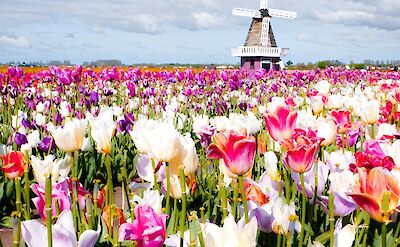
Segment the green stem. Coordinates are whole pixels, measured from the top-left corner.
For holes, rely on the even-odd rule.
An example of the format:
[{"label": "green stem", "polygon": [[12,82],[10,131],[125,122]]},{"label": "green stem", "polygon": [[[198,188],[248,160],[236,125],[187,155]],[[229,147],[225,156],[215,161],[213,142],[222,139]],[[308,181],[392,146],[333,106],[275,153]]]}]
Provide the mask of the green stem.
[{"label": "green stem", "polygon": [[25,158],[25,162],[26,166],[24,170],[24,193],[25,209],[25,218],[26,220],[30,220],[31,217],[30,212],[30,201],[31,203],[30,196],[30,189],[29,174],[29,170],[28,166],[29,158],[28,152],[26,150]]},{"label": "green stem", "polygon": [[21,233],[21,218],[22,212],[21,193],[21,179],[20,177],[16,177],[15,180],[16,198],[17,219],[17,231],[15,235],[14,236],[14,246],[19,246]]},{"label": "green stem", "polygon": [[111,164],[110,155],[106,155],[105,158],[105,164],[107,172],[107,188],[109,199],[109,205],[113,205],[114,203],[114,195],[113,184],[112,175]]},{"label": "green stem", "polygon": [[45,194],[46,214],[46,223],[47,229],[48,243],[48,247],[51,247],[52,245],[52,186],[51,175],[49,174],[47,174],[45,184]]},{"label": "green stem", "polygon": [[236,218],[237,205],[238,201],[239,188],[236,184],[236,186],[234,186],[234,194],[233,203],[232,210],[232,214],[235,220]]},{"label": "green stem", "polygon": [[371,139],[375,139],[375,126],[373,123],[371,126]]},{"label": "green stem", "polygon": [[329,200],[328,198],[329,204],[329,216],[330,234],[330,246],[333,247],[334,245],[334,210],[334,197],[332,193],[333,192],[328,192],[329,194]]},{"label": "green stem", "polygon": [[246,225],[249,222],[248,213],[247,196],[246,198],[245,190],[243,182],[243,175],[239,175],[238,177],[240,190],[241,190],[242,197],[242,201],[244,208],[244,212]]},{"label": "green stem", "polygon": [[386,224],[387,223],[383,222],[381,227],[382,231],[381,235],[382,241],[382,247],[386,247],[386,241],[387,229]]},{"label": "green stem", "polygon": [[154,176],[154,190],[158,190],[157,175],[155,171],[156,167],[155,163],[155,159],[153,158],[151,158],[151,160]]},{"label": "green stem", "polygon": [[219,189],[220,187],[221,203],[222,211],[223,215],[223,219],[225,219],[227,216],[227,195],[225,185],[223,181],[223,176],[223,175],[219,177],[221,178],[222,176],[222,179],[220,179],[220,184]]},{"label": "green stem", "polygon": [[365,223],[366,227],[364,232],[365,232],[363,237],[363,241],[362,246],[364,247],[366,246],[366,242],[368,237],[368,230],[370,221],[370,217],[368,214],[367,217],[365,221]]},{"label": "green stem", "polygon": [[305,223],[306,205],[306,195],[304,181],[304,173],[300,173],[300,177],[302,192],[302,206],[301,221],[301,225],[300,236],[298,246],[303,246],[304,231]]},{"label": "green stem", "polygon": [[166,201],[166,214],[169,215],[170,213],[170,172],[169,167],[167,162],[166,164],[166,178],[167,184]]},{"label": "green stem", "polygon": [[182,165],[179,169],[180,178],[180,182],[182,193],[182,208],[179,226],[180,232],[181,243],[183,243],[185,226],[186,214],[186,188],[184,170]]}]

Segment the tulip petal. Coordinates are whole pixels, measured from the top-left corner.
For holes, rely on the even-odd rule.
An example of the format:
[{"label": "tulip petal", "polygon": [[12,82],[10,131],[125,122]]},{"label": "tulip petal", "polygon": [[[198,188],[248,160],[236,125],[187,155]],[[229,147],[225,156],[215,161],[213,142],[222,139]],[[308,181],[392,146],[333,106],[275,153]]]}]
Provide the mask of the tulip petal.
[{"label": "tulip petal", "polygon": [[370,195],[361,193],[357,193],[353,194],[349,194],[357,204],[358,205],[363,209],[375,220],[379,222],[383,222],[383,218],[381,213],[380,211],[380,207],[376,200]]},{"label": "tulip petal", "polygon": [[100,226],[99,226],[97,231],[92,230],[88,230],[84,231],[80,237],[78,244],[78,247],[93,247],[96,243],[100,235],[101,230]]},{"label": "tulip petal", "polygon": [[24,240],[29,247],[43,247],[45,242],[46,244],[47,242],[47,230],[45,226],[40,223],[36,220],[26,220],[28,221],[23,221],[22,224],[21,233]]}]

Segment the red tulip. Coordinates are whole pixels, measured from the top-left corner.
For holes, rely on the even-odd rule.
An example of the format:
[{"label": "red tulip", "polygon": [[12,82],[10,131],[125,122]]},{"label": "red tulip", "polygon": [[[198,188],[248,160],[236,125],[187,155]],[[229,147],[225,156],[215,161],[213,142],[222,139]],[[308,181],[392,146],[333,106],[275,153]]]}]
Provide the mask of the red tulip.
[{"label": "red tulip", "polygon": [[332,111],[331,114],[332,118],[336,124],[338,133],[341,134],[347,133],[348,128],[351,127],[350,116],[350,112],[347,110],[339,110],[337,111]]},{"label": "red tulip", "polygon": [[207,157],[211,159],[217,159],[222,158],[226,166],[231,173],[235,175],[243,175],[247,173],[253,166],[256,148],[256,139],[252,136],[248,136],[237,133],[233,131],[228,132],[222,132],[214,135],[214,142],[208,148],[207,153]]},{"label": "red tulip", "polygon": [[[388,223],[390,222],[389,218],[396,210],[400,195],[400,189],[396,179],[386,170],[380,167],[378,168],[374,168],[368,172],[358,168],[359,176],[359,182],[357,187],[353,188],[354,193],[349,194],[357,204],[359,206],[369,214],[375,221]],[[385,197],[388,199],[386,209],[385,211],[383,205]]]},{"label": "red tulip", "polygon": [[289,108],[282,106],[278,106],[274,114],[268,113],[264,113],[264,120],[269,133],[275,141],[283,140],[287,140],[291,138],[293,134],[297,118],[297,112],[290,112]]},{"label": "red tulip", "polygon": [[12,151],[6,155],[2,155],[0,156],[3,162],[1,168],[0,168],[5,174],[9,179],[14,179],[17,177],[21,177],[24,173],[24,155],[22,152],[16,151]]}]

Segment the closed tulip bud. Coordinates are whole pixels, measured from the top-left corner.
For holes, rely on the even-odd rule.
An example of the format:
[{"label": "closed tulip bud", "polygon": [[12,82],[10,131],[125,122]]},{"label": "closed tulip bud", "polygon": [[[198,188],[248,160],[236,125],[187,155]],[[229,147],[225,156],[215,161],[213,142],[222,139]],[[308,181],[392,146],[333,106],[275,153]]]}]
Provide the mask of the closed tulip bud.
[{"label": "closed tulip bud", "polygon": [[110,154],[111,150],[111,144],[112,138],[115,132],[116,124],[113,119],[113,112],[112,108],[107,108],[102,109],[97,117],[93,117],[89,112],[88,115],[88,119],[91,126],[91,133],[92,137],[96,143],[98,150],[105,154]]},{"label": "closed tulip bud", "polygon": [[317,132],[317,136],[325,139],[319,144],[322,146],[328,146],[336,141],[337,132],[337,128],[335,123],[333,120],[329,119],[319,119],[317,122],[318,127]]},{"label": "closed tulip bud", "polygon": [[372,100],[362,104],[361,109],[361,117],[362,121],[366,124],[375,124],[378,122],[380,115],[379,102],[376,100]]}]

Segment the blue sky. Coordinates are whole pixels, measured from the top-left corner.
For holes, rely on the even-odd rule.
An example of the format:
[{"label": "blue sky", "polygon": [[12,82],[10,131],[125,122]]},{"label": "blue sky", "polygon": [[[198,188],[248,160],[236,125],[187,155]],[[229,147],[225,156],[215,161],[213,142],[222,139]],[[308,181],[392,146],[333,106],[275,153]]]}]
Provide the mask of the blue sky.
[{"label": "blue sky", "polygon": [[[69,60],[75,64],[100,59],[119,59],[125,63],[218,63],[234,63],[238,60],[230,56],[230,48],[242,45],[250,24],[250,18],[231,16],[231,10],[235,7],[259,9],[259,0],[90,0],[16,0],[10,1],[0,0],[0,62],[27,61]],[[270,0],[269,7],[298,12],[297,20],[273,18],[272,23],[279,47],[290,47],[289,56],[284,59],[296,62],[317,61],[323,59],[338,59],[344,61],[361,61],[365,59],[382,60],[400,59],[400,52],[398,43],[400,39],[400,6],[397,0],[317,0]]]}]

